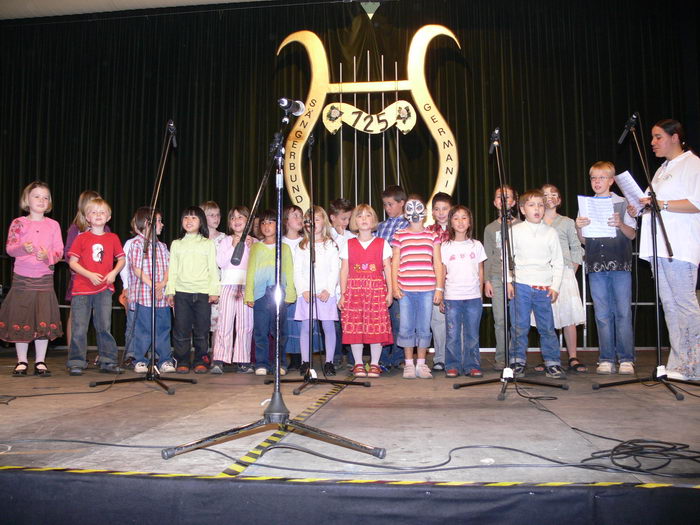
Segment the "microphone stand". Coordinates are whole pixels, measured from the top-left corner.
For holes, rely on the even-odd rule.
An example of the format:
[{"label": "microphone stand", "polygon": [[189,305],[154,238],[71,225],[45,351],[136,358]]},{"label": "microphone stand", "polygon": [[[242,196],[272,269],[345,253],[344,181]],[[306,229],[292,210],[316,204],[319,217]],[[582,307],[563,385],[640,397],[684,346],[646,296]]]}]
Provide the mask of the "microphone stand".
[{"label": "microphone stand", "polygon": [[[372,387],[369,381],[358,382],[360,381],[336,380],[329,379],[324,375],[324,379],[317,378],[313,364],[314,363],[313,352],[313,340],[314,315],[316,299],[315,276],[315,263],[316,259],[315,248],[315,220],[313,184],[313,171],[312,150],[314,143],[314,138],[312,133],[308,141],[307,156],[309,164],[309,182],[310,204],[310,236],[309,251],[310,255],[309,268],[309,293],[310,297],[309,308],[309,368],[302,379],[284,379],[280,381],[283,383],[302,383],[299,387],[293,390],[293,395],[298,395],[306,388],[318,384],[328,384],[339,385]],[[268,384],[273,380],[266,380],[265,383]]]},{"label": "microphone stand", "polygon": [[[150,356],[147,373],[143,376],[105,381],[90,382],[89,387],[95,387],[101,385],[136,382],[143,381],[154,382],[168,394],[172,395],[176,392],[172,387],[168,387],[163,381],[170,381],[196,384],[198,379],[174,378],[163,378],[155,363],[156,351],[156,293],[155,286],[156,280],[157,242],[155,219],[155,210],[163,180],[165,166],[169,155],[171,145],[176,148],[175,129],[172,119],[167,124],[154,190],[150,201],[149,236],[146,240],[150,242],[151,256],[151,288],[150,297],[151,301],[150,316],[151,339]],[[147,253],[147,246],[144,242],[143,255]]]},{"label": "microphone stand", "polygon": [[[622,385],[647,382],[662,383],[675,397],[679,402],[685,398],[671,383],[680,383],[699,386],[698,382],[669,378],[667,377],[665,367],[662,363],[661,350],[661,325],[660,300],[658,272],[657,220],[669,257],[673,257],[673,252],[668,237],[655,192],[653,186],[649,168],[639,142],[636,119],[628,123],[648,184],[649,189],[651,221],[652,265],[655,288],[656,361],[656,367],[650,376],[639,377],[602,384],[592,383],[592,390]],[[625,131],[619,140],[624,140]]]},{"label": "microphone stand", "polygon": [[[296,431],[307,434],[315,439],[371,455],[381,459],[385,457],[387,451],[383,448],[373,447],[326,431],[289,418],[289,411],[284,402],[280,388],[280,364],[281,359],[280,334],[280,312],[283,299],[283,293],[281,285],[282,247],[282,210],[284,178],[284,155],[283,140],[289,121],[288,111],[283,119],[281,129],[275,134],[270,150],[271,154],[267,168],[260,185],[248,222],[251,222],[261,194],[274,166],[277,207],[275,255],[275,289],[274,296],[276,305],[275,324],[276,328],[275,347],[275,364],[274,387],[270,402],[265,410],[261,419],[247,425],[232,428],[186,444],[162,449],[161,456],[166,459],[194,450],[210,446],[252,430],[276,424],[281,431]],[[244,234],[248,231],[249,224],[247,224]]]},{"label": "microphone stand", "polygon": [[501,240],[501,265],[503,284],[503,307],[504,323],[503,334],[505,346],[505,365],[500,377],[496,378],[453,384],[453,388],[457,389],[501,382],[501,389],[496,398],[500,401],[504,400],[508,386],[517,382],[533,385],[543,386],[565,390],[570,389],[568,384],[557,384],[536,380],[520,378],[515,378],[510,362],[509,304],[507,293],[507,277],[514,269],[514,262],[512,256],[512,244],[510,236],[510,230],[511,212],[507,205],[507,200],[504,189],[508,184],[504,173],[501,147],[500,132],[497,127],[491,136],[489,154],[495,152],[498,179],[500,191],[500,200],[501,222],[500,226]]}]

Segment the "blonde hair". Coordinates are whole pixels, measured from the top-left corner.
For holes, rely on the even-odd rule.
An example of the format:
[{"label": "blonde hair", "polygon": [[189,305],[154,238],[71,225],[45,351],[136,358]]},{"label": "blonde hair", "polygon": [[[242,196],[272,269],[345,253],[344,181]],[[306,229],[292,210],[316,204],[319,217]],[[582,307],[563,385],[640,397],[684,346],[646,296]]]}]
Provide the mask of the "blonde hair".
[{"label": "blonde hair", "polygon": [[112,212],[111,206],[107,202],[107,201],[101,198],[96,198],[88,202],[85,207],[85,216],[91,211],[89,210],[100,207],[105,209],[107,212],[107,214],[111,216]]},{"label": "blonde hair", "polygon": [[33,190],[37,188],[41,188],[45,189],[48,193],[49,201],[46,213],[50,212],[52,209],[52,199],[51,192],[49,186],[45,183],[41,181],[34,181],[25,187],[22,192],[20,199],[19,204],[20,209],[26,212],[30,211],[29,210],[29,195]]},{"label": "blonde hair", "polygon": [[220,208],[218,204],[214,201],[209,200],[211,201],[206,201],[202,202],[199,206],[205,213],[210,210],[220,210]]},{"label": "blonde hair", "polygon": [[80,232],[86,231],[89,227],[85,215],[85,209],[87,204],[94,199],[101,198],[101,195],[97,191],[91,190],[85,190],[80,195],[78,201],[78,210],[71,224],[75,224]]},{"label": "blonde hair", "polygon": [[[304,224],[308,220],[315,220],[315,215],[320,214],[323,220],[322,235],[322,243],[324,244],[329,241],[335,244],[331,234],[331,224],[328,216],[325,210],[319,206],[313,206],[314,214],[313,219],[311,216],[311,210],[308,210],[304,215]],[[303,230],[304,236],[299,245],[299,249],[304,249],[311,243],[310,233],[305,227]]]},{"label": "blonde hair", "polygon": [[608,172],[609,176],[615,176],[615,167],[613,163],[609,161],[599,161],[594,163],[589,170],[589,175],[591,175],[594,169],[596,170]]},{"label": "blonde hair", "polygon": [[350,220],[349,225],[350,230],[354,233],[358,233],[357,218],[361,213],[366,212],[370,214],[372,218],[372,231],[376,230],[378,223],[378,217],[374,209],[370,205],[362,203],[356,206],[352,212]]}]

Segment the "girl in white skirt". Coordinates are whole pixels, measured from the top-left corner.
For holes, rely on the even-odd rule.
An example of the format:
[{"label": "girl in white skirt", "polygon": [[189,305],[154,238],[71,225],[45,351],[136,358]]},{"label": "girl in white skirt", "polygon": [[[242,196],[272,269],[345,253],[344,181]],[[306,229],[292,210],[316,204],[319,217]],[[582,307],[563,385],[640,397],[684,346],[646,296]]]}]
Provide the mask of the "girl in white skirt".
[{"label": "girl in white skirt", "polygon": [[[335,323],[338,319],[336,290],[340,271],[339,249],[331,234],[331,225],[325,210],[318,206],[314,206],[314,247],[315,251],[314,280],[315,288],[313,292],[315,297],[313,317],[320,321],[324,334],[326,353],[323,370],[325,376],[332,376],[336,374],[333,362],[336,336]],[[309,306],[311,300],[310,271],[310,225],[311,215],[308,211],[304,217],[304,238],[299,245],[294,257],[294,283],[298,296],[294,319],[301,322],[300,344],[302,359],[300,373],[303,377],[309,369],[310,351],[309,329],[310,325]]]},{"label": "girl in white skirt", "polygon": [[[569,372],[586,373],[587,367],[577,359],[577,333],[576,326],[585,322],[585,314],[575,274],[582,262],[584,251],[576,232],[575,221],[556,212],[561,203],[561,197],[558,188],[551,184],[544,184],[541,189],[545,196],[545,211],[544,222],[557,230],[563,254],[565,267],[558,299],[552,305],[555,328],[562,330],[569,358],[568,363]],[[534,368],[538,370],[544,371],[544,365],[540,365]],[[533,317],[531,324],[535,325]]]}]

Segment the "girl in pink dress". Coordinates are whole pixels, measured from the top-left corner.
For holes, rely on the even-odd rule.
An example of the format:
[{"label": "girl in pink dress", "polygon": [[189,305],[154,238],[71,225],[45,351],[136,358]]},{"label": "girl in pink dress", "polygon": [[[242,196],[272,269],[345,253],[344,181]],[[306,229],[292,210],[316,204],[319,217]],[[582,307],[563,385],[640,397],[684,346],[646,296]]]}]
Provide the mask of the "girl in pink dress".
[{"label": "girl in pink dress", "polygon": [[[347,243],[342,243],[340,249],[341,266],[340,281],[341,295],[337,305],[341,311],[343,344],[350,344],[355,362],[352,372],[356,377],[378,377],[381,373],[379,362],[382,346],[392,344],[393,338],[388,310],[392,302],[391,275],[391,249],[386,241],[379,237],[373,237],[372,232],[378,224],[378,219],[374,210],[368,204],[360,204],[353,210],[350,221],[350,230],[357,234],[357,238],[349,239]],[[364,344],[370,344],[371,356],[369,371],[363,366],[362,355]]]}]

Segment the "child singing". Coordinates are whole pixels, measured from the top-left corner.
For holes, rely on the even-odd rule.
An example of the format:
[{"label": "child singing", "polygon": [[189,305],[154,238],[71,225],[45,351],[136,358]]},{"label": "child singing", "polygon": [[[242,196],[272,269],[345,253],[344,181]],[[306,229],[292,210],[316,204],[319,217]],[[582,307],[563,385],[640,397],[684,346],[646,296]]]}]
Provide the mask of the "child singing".
[{"label": "child singing", "polygon": [[17,218],[10,224],[6,247],[8,255],[15,258],[14,271],[10,291],[0,309],[0,339],[15,344],[17,360],[12,376],[26,376],[29,368],[27,355],[29,343],[34,341],[35,353],[34,376],[47,377],[52,375],[44,361],[49,341],[63,335],[57,300],[53,285],[54,264],[62,258],[63,245],[60,227],[56,221],[44,216],[53,209],[50,190],[47,184],[37,181],[25,186],[20,199],[20,208],[29,214]]},{"label": "child singing", "polygon": [[[350,344],[355,362],[352,372],[356,377],[379,377],[381,373],[379,361],[383,346],[394,344],[388,308],[392,303],[391,272],[391,249],[386,241],[380,237],[374,237],[372,233],[377,227],[378,219],[374,210],[368,204],[360,204],[353,210],[350,220],[350,229],[358,236],[341,245],[339,254],[341,261],[340,286],[341,294],[338,305],[342,313],[342,339],[344,344]],[[371,360],[368,373],[363,363],[362,356],[364,344],[370,344]]]}]

